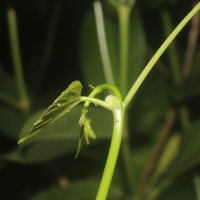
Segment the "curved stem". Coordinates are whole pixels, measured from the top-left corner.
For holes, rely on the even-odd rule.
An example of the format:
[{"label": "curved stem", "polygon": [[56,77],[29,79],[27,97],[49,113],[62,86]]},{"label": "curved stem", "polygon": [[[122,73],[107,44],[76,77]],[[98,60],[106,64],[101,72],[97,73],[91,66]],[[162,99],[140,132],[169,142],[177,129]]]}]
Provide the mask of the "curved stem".
[{"label": "curved stem", "polygon": [[[122,98],[120,93],[117,87],[114,86],[109,84],[104,84],[100,85],[94,88],[94,89],[90,94],[88,97],[91,98],[95,97],[96,95],[100,93],[104,90],[108,90],[112,91],[114,95],[118,98],[121,103],[122,99]],[[86,101],[84,105],[83,110],[87,110],[90,104],[90,101]]]},{"label": "curved stem", "polygon": [[118,109],[113,112],[114,118],[114,123],[112,139],[105,167],[100,185],[96,198],[96,200],[104,200],[108,197],[107,196],[112,179],[114,172],[118,156],[119,153],[122,136],[124,121],[124,112],[121,108],[119,109]]},{"label": "curved stem", "polygon": [[198,3],[189,13],[179,24],[169,36],[165,41],[154,55],[152,58],[141,73],[140,75],[128,93],[124,101],[123,106],[126,109],[130,102],[147,76],[155,64],[171,43],[180,32],[191,19],[200,9],[200,3]]},{"label": "curved stem", "polygon": [[109,107],[107,103],[105,103],[105,101],[97,99],[98,98],[85,97],[87,96],[81,96],[80,99],[81,103],[82,102],[95,103],[93,104],[101,106],[109,110],[111,110],[110,105]]}]

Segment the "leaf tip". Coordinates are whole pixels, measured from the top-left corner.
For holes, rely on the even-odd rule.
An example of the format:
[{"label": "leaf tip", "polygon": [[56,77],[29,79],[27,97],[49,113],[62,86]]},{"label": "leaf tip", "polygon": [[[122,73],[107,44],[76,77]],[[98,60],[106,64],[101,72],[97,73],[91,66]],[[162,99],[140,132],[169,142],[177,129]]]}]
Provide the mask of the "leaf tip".
[{"label": "leaf tip", "polygon": [[26,138],[21,138],[23,139],[18,140],[18,144],[20,144],[24,142]]}]

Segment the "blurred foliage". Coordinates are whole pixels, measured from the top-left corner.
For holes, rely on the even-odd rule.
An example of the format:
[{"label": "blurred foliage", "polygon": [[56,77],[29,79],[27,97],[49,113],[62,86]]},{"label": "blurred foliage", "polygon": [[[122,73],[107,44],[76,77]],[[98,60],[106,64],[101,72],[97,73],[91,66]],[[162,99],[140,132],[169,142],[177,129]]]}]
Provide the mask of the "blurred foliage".
[{"label": "blurred foliage", "polygon": [[[80,107],[74,108],[70,115],[65,115],[36,136],[25,142],[21,145],[17,145],[17,140],[26,134],[43,110],[74,80],[79,80],[86,85],[90,84],[95,86],[104,82],[102,67],[96,33],[94,16],[91,1],[33,0],[8,1],[2,0],[0,4],[0,189],[0,199],[30,200],[60,199],[82,200],[94,199],[98,187],[108,150],[112,129],[112,115],[96,107],[92,108],[89,114],[93,118],[92,122],[97,138],[89,147],[85,145],[78,159],[74,159],[78,141],[79,131],[78,120],[80,116]],[[200,150],[200,115],[199,111],[200,89],[200,45],[197,43],[191,66],[189,77],[176,87],[173,83],[168,53],[164,55],[144,83],[132,103],[129,114],[129,142],[131,146],[131,162],[134,166],[135,182],[139,185],[134,189],[137,197],[140,193],[140,185],[146,164],[156,145],[164,127],[167,116],[168,110],[172,108],[176,111],[176,116],[156,160],[154,165],[162,166],[163,169],[154,167],[149,178],[146,182],[145,199],[172,200],[194,200],[199,198]],[[161,44],[164,38],[163,24],[160,17],[163,10],[167,10],[171,17],[174,27],[194,5],[195,1],[167,0],[137,1],[131,16],[130,47],[130,53],[128,82],[129,88],[137,77],[148,60]],[[16,11],[24,75],[31,103],[31,110],[30,115],[26,116],[18,104],[18,98],[10,50],[6,12],[11,5]],[[120,76],[118,68],[119,59],[118,24],[116,13],[107,1],[103,1],[104,17],[107,42],[116,81]],[[108,199],[128,200],[130,197],[126,190],[126,184],[124,184],[124,175],[120,161],[117,167]],[[175,48],[178,53],[180,64],[184,66],[185,52],[188,46],[188,36],[192,30],[191,22],[177,39]],[[179,109],[183,106],[187,108],[190,119],[190,127],[186,130],[181,126]],[[91,89],[85,86],[82,93],[86,93]],[[173,142],[177,136],[179,141]],[[169,145],[178,145],[173,148]]]}]

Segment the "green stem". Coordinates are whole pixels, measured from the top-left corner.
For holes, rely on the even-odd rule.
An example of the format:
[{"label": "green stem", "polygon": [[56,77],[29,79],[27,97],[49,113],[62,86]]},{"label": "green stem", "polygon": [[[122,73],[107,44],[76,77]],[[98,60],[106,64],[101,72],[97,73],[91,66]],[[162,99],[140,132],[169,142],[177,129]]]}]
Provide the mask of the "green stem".
[{"label": "green stem", "polygon": [[[134,0],[130,1],[130,0],[125,3],[121,3],[119,4],[117,9],[118,13],[119,25],[119,37],[120,45],[119,43],[120,65],[119,67],[120,71],[120,79],[119,77],[120,82],[119,86],[122,94],[122,97],[124,97],[128,90],[128,77],[129,57],[129,42],[130,22],[130,18],[131,12],[135,2]],[[135,187],[132,164],[131,163],[131,152],[129,147],[128,138],[128,134],[127,123],[126,119],[127,119],[126,114],[125,119],[125,125],[123,131],[123,140],[121,150],[121,158],[123,162],[124,172],[125,170],[126,175],[126,179],[127,183],[128,191],[131,195],[133,195],[133,191]]]},{"label": "green stem", "polygon": [[17,88],[19,97],[20,99],[20,106],[26,113],[29,109],[30,104],[29,102],[27,93],[24,80],[22,69],[22,65],[20,51],[18,39],[17,23],[15,10],[13,8],[9,8],[7,11],[7,15],[9,31],[10,42],[12,57],[15,75]]},{"label": "green stem", "polygon": [[116,110],[113,113],[114,119],[114,123],[112,139],[109,152],[106,163],[102,178],[98,192],[96,198],[96,200],[103,200],[107,199],[107,196],[112,179],[114,172],[118,156],[120,148],[121,141],[122,137],[123,127],[124,122],[123,121],[124,117],[124,113],[122,109],[121,108]]},{"label": "green stem", "polygon": [[149,62],[141,73],[137,80],[135,82],[130,90],[127,95],[124,101],[123,106],[126,110],[126,106],[127,107],[134,96],[147,76],[155,64],[158,60],[175,38],[185,26],[191,19],[200,9],[200,3],[198,3],[188,14],[179,24],[169,36],[164,42]]},{"label": "green stem", "polygon": [[81,102],[89,102],[86,104],[90,103],[94,103],[92,104],[98,105],[105,108],[109,110],[111,110],[110,105],[109,107],[107,103],[105,103],[105,101],[100,100],[96,98],[87,97],[85,96],[81,96],[80,99]]},{"label": "green stem", "polygon": [[[96,95],[100,93],[104,90],[108,90],[112,91],[114,95],[118,98],[121,103],[122,99],[122,98],[120,93],[117,87],[114,86],[109,84],[101,84],[103,85],[99,85],[96,87],[94,89],[90,94],[88,97],[91,98],[95,97]],[[90,104],[90,101],[86,101],[84,105],[84,106],[83,110],[87,110]]]},{"label": "green stem", "polygon": [[97,32],[98,40],[100,51],[103,68],[105,78],[107,83],[113,84],[114,85],[115,83],[113,75],[111,63],[106,40],[105,30],[103,17],[103,13],[102,9],[101,2],[96,0],[93,4],[94,6],[95,17],[96,23]]},{"label": "green stem", "polygon": [[125,4],[123,6],[123,4],[119,6],[118,11],[119,27],[120,47],[119,45],[120,53],[119,51],[120,57],[120,90],[122,94],[122,97],[124,97],[127,92],[127,82],[128,68],[128,64],[129,56],[128,58],[129,52],[129,32],[130,18],[131,8]]}]

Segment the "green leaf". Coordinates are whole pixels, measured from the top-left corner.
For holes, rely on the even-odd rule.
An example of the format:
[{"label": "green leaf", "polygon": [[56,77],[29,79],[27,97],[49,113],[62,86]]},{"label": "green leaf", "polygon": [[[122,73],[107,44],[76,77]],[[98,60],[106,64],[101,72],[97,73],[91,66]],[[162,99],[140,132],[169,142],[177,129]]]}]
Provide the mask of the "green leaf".
[{"label": "green leaf", "polygon": [[16,85],[14,79],[13,79],[8,76],[4,74],[2,76],[0,75],[0,124],[0,134],[2,134],[6,137],[8,138],[17,139],[19,134],[19,132],[24,122],[24,118],[23,114],[20,110],[19,108],[17,90]]},{"label": "green leaf", "polygon": [[155,9],[155,8],[160,9],[160,7],[161,7],[167,3],[172,5],[176,4],[177,0],[151,0],[145,1],[147,0],[141,0],[141,2],[144,6],[148,8]]},{"label": "green leaf", "polygon": [[161,155],[156,167],[156,169],[153,175],[153,181],[155,181],[157,177],[158,177],[166,171],[166,170],[174,160],[177,156],[179,150],[181,139],[180,134],[174,134],[167,142],[167,143],[164,148]]},{"label": "green leaf", "polygon": [[[95,199],[96,193],[98,189],[99,183],[99,181],[93,180],[88,180],[84,181],[81,181],[73,183],[68,187],[63,189],[56,188],[39,194],[29,200],[62,200],[66,199],[73,200],[86,200]],[[116,187],[112,186],[108,196],[108,200],[115,199],[121,199],[122,195],[122,193],[120,189]]]},{"label": "green leaf", "polygon": [[1,76],[0,77],[0,94],[3,94],[11,98],[11,99],[15,99],[16,100],[18,95],[17,92],[16,84],[15,83],[14,79],[13,79],[8,76],[4,74]]},{"label": "green leaf", "polygon": [[82,89],[82,86],[80,82],[79,81],[75,81],[71,83],[65,91],[61,93],[61,94],[47,109],[36,122],[25,137],[19,140],[19,143],[21,143],[25,141],[27,139],[38,133],[40,131],[56,120],[60,117],[67,112],[68,112],[79,103],[80,103],[80,97]]},{"label": "green leaf", "polygon": [[188,79],[184,81],[182,85],[178,88],[175,88],[173,96],[174,96],[175,100],[179,103],[179,102],[183,102],[194,99],[200,95],[200,78],[199,80],[200,73],[196,73],[196,74],[191,75]]},{"label": "green leaf", "polygon": [[194,188],[194,186],[193,182],[192,177],[180,177],[172,184],[169,187],[162,191],[158,198],[155,199],[159,200],[196,200],[196,196]]},{"label": "green leaf", "polygon": [[[82,106],[78,105],[69,115],[65,115],[44,129],[42,129],[40,133],[20,145],[19,148],[25,162],[29,163],[42,162],[54,159],[67,153],[75,154],[77,148],[77,144],[80,130],[80,127],[78,123],[81,113]],[[101,108],[95,107],[91,105],[89,109],[89,114],[88,112],[89,117],[93,119],[92,124],[93,129],[96,134],[98,139],[110,139],[112,135],[112,126],[113,124],[112,113],[106,110]],[[44,111],[40,111],[33,116],[27,122],[21,130],[20,137],[23,137],[30,129],[32,125],[41,114]]]},{"label": "green leaf", "polygon": [[195,176],[194,179],[195,188],[197,196],[197,200],[200,200],[200,176]]},{"label": "green leaf", "polygon": [[7,138],[9,138],[17,140],[19,136],[19,133],[21,128],[24,123],[24,117],[23,113],[18,110],[11,107],[7,105],[2,105],[4,106],[0,106],[0,134],[4,135]]},{"label": "green leaf", "polygon": [[15,149],[17,150],[14,150],[10,152],[4,154],[0,154],[0,158],[4,160],[17,162],[22,163],[24,162],[22,161],[24,161],[22,156],[19,150],[20,149]]},{"label": "green leaf", "polygon": [[92,139],[96,139],[96,136],[93,130],[93,128],[92,130],[90,123],[91,125],[91,120],[89,118],[85,118],[84,129],[85,136],[86,138],[87,144],[89,144],[89,141],[88,136],[92,138]]},{"label": "green leaf", "polygon": [[183,133],[182,138],[180,149],[176,158],[172,163],[166,172],[160,179],[161,180],[167,178],[174,178],[182,174],[193,167],[199,164],[200,162],[200,122],[193,124],[187,131]]},{"label": "green leaf", "polygon": [[130,117],[132,123],[131,124],[131,128],[134,133],[138,133],[139,137],[143,136],[152,138],[156,138],[155,137],[163,124],[164,119],[165,121],[167,111],[169,107],[170,102],[169,97],[169,90],[165,81],[160,75],[157,71],[152,71],[151,75],[147,78],[139,90],[134,102],[132,109],[134,111]]}]

